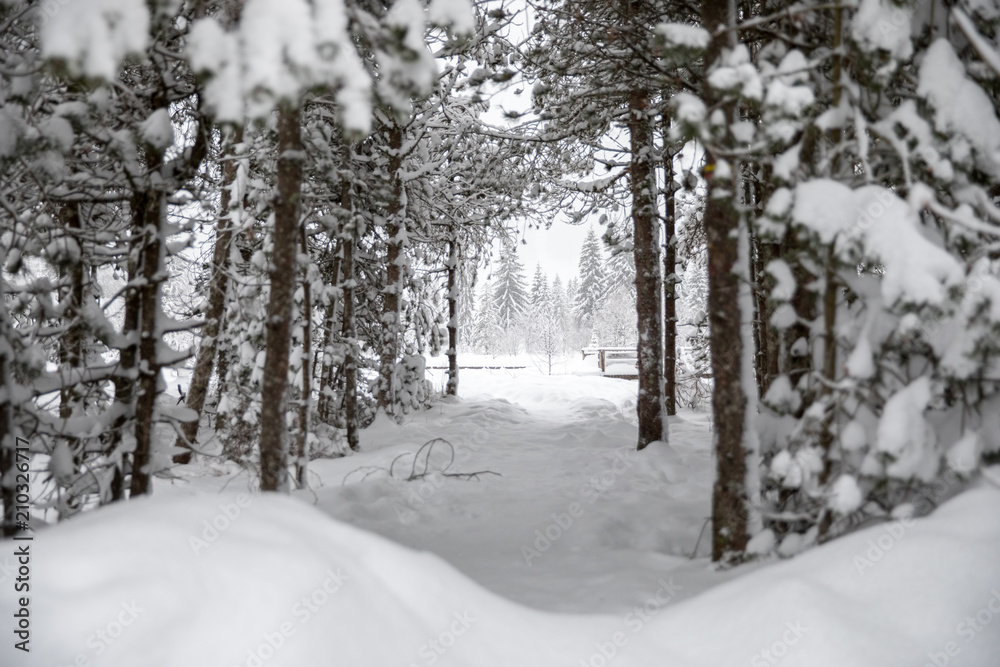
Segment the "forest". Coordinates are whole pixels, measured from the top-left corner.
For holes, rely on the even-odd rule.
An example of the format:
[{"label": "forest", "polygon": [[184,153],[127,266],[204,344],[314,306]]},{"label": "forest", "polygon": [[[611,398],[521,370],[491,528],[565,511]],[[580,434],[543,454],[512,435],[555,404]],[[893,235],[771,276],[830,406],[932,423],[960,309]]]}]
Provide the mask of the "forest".
[{"label": "forest", "polygon": [[[0,6],[0,482],[3,605],[12,664],[79,665],[434,665],[914,665],[998,665],[1000,592],[1000,428],[1000,1],[964,0],[5,0]],[[575,276],[523,265],[518,248],[564,224],[587,230]],[[281,570],[244,609],[220,559],[257,554],[232,577],[253,589],[261,567]],[[629,349],[627,378],[597,371],[591,354]],[[604,620],[646,597],[670,610],[612,625]],[[284,617],[253,611],[291,605],[272,590],[319,590]],[[111,611],[133,599],[133,579],[158,611]],[[32,546],[33,584],[7,575]],[[864,608],[891,618],[879,640],[875,620],[850,618]],[[681,606],[706,623],[726,608],[712,641]],[[199,608],[171,635],[177,604]],[[322,613],[337,631],[296,628]],[[939,577],[919,598],[922,561]],[[509,546],[516,569],[488,548]],[[765,599],[760,620],[739,616]],[[387,634],[409,647],[379,646]],[[649,581],[626,581],[631,566]]]}]

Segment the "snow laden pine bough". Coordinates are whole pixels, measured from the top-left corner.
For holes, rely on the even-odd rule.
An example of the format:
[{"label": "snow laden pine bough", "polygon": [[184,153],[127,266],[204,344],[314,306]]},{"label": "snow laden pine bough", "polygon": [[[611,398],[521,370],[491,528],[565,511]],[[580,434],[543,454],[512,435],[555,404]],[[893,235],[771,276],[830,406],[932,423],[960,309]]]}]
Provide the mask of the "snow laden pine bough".
[{"label": "snow laden pine bough", "polygon": [[[571,615],[534,611],[485,591],[433,555],[411,551],[382,538],[335,521],[301,501],[277,495],[238,496],[234,494],[142,499],[83,516],[43,531],[36,537],[32,602],[35,625],[33,650],[28,657],[4,655],[2,665],[100,665],[110,667],[328,667],[332,664],[389,667],[436,665],[472,667],[600,667],[700,667],[781,665],[791,667],[910,667],[927,664],[940,665],[959,655],[963,666],[992,667],[1000,652],[1000,490],[985,481],[925,518],[876,526],[812,550],[795,559],[765,566],[688,600],[666,604],[654,615]],[[14,601],[4,594],[0,611],[9,619]],[[206,525],[216,532],[211,542],[204,539]]]}]

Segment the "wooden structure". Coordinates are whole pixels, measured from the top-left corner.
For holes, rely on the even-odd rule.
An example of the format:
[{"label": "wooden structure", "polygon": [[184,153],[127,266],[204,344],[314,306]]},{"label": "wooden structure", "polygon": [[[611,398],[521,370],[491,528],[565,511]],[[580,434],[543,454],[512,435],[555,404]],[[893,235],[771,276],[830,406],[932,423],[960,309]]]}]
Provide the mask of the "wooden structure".
[{"label": "wooden structure", "polygon": [[[627,379],[638,379],[637,367],[638,357],[636,347],[597,347],[583,348],[582,353],[583,359],[596,355],[598,359],[598,365],[603,376],[608,377]],[[636,370],[633,372],[623,372],[622,366],[627,366]],[[608,368],[612,368],[609,374]]]}]

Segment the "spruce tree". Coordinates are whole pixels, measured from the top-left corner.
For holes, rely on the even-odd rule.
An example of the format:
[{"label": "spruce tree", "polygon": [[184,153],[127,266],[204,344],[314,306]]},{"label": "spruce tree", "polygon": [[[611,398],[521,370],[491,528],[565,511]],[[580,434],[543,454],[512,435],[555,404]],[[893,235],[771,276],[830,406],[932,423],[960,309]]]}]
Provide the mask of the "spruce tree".
[{"label": "spruce tree", "polygon": [[621,251],[613,254],[607,259],[605,270],[605,284],[606,294],[611,294],[620,288],[634,300],[635,295],[635,280],[636,276],[634,258],[631,252]]},{"label": "spruce tree", "polygon": [[501,340],[503,332],[493,286],[490,280],[486,280],[483,284],[478,300],[478,305],[475,311],[475,317],[471,339],[475,345],[475,350],[480,353],[494,355],[499,353]]},{"label": "spruce tree", "polygon": [[532,282],[530,296],[530,304],[533,309],[541,308],[548,301],[549,293],[547,278],[543,272],[540,263],[536,265],[536,270]]},{"label": "spruce tree", "polygon": [[525,284],[524,270],[516,251],[516,246],[511,243],[505,243],[502,247],[495,279],[494,298],[495,306],[498,310],[499,324],[505,332],[509,332],[519,324],[528,307],[529,297]]},{"label": "spruce tree", "polygon": [[579,262],[579,276],[576,288],[574,307],[574,315],[577,326],[583,329],[593,328],[595,316],[599,309],[606,291],[606,282],[602,247],[592,226],[586,236],[581,251]]}]

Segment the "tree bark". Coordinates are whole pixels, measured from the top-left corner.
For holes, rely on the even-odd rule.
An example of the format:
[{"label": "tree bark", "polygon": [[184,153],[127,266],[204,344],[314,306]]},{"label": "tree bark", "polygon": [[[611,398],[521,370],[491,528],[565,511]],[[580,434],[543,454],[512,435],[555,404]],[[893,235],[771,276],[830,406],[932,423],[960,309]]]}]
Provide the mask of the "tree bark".
[{"label": "tree bark", "polygon": [[[823,393],[830,396],[836,377],[837,358],[836,341],[836,319],[838,280],[837,275],[837,260],[833,242],[828,247],[825,263],[823,313],[823,330],[824,340],[822,373],[825,381]],[[833,64],[833,108],[839,108],[841,99],[843,86],[842,76],[843,56],[839,53],[843,40],[843,9],[838,5],[835,12],[835,21],[833,47],[836,54]],[[834,414],[832,408],[824,418],[819,440],[820,444],[824,451],[824,469],[820,476],[820,484],[826,484],[833,471],[833,463],[830,457],[830,450],[834,442],[833,427]],[[838,129],[833,130],[834,152],[832,167],[834,178],[840,178],[839,144],[842,138],[842,132]],[[820,537],[825,537],[832,520],[832,515],[827,513],[820,527]]]},{"label": "tree bark", "polygon": [[300,208],[300,192],[302,177],[302,143],[300,133],[299,110],[297,103],[284,101],[279,108],[278,124],[277,196],[274,202],[274,226],[272,259],[270,269],[270,291],[266,332],[266,355],[263,372],[260,449],[261,489],[265,491],[288,491],[285,412],[288,402],[286,393],[287,383],[297,243]]},{"label": "tree bark", "polygon": [[[13,385],[10,369],[11,361],[8,356],[10,352],[10,346],[3,346],[0,350],[0,501],[3,505],[2,524],[2,533],[4,537],[11,537],[17,533],[15,508],[16,502],[16,482],[12,472],[16,465],[16,438],[13,420],[13,405],[11,400]],[[4,289],[0,294],[0,308],[4,309],[3,318],[0,322],[0,328],[8,329],[9,322],[6,316],[6,303]],[[4,331],[5,337],[10,334]]]},{"label": "tree bark", "polygon": [[138,291],[135,286],[138,273],[138,259],[136,255],[139,246],[134,236],[130,241],[130,247],[128,259],[128,286],[124,293],[125,307],[122,332],[127,345],[119,349],[119,364],[113,377],[116,409],[118,413],[113,425],[106,453],[113,460],[118,452],[120,459],[113,475],[111,486],[112,501],[125,499],[125,481],[126,471],[131,471],[129,454],[118,451],[125,426],[135,415],[135,392],[136,364],[138,353],[140,302]]},{"label": "tree bark", "polygon": [[390,415],[393,411],[394,396],[393,385],[394,371],[399,352],[400,324],[400,309],[402,286],[403,239],[402,235],[405,231],[405,213],[403,209],[403,186],[400,173],[402,165],[402,130],[394,124],[389,134],[389,154],[388,169],[391,181],[390,199],[387,204],[386,232],[387,236],[386,286],[383,292],[382,336],[380,354],[380,372],[377,402],[377,407]]},{"label": "tree bark", "polygon": [[[133,456],[130,495],[134,496],[151,493],[149,464],[151,457],[152,434],[160,368],[157,356],[157,347],[161,338],[157,320],[160,312],[164,261],[164,250],[162,236],[162,225],[165,214],[165,201],[162,191],[150,186],[137,197],[137,207],[141,220],[142,247],[140,265],[140,284],[137,291],[139,311],[138,373],[136,406],[135,447]],[[159,165],[163,156],[159,156],[154,162]]]},{"label": "tree bark", "polygon": [[[198,418],[183,424],[174,447],[188,450],[174,455],[173,460],[175,464],[188,464],[191,459],[191,447],[196,441],[201,417],[207,395],[218,344],[218,339],[225,309],[228,286],[230,248],[232,236],[233,221],[230,209],[232,205],[231,198],[238,167],[233,149],[222,153],[229,158],[222,162],[223,187],[220,194],[220,209],[216,224],[216,236],[213,254],[212,273],[208,287],[208,302],[202,334],[192,378],[187,395],[186,407],[195,412]],[[242,129],[237,129],[228,143],[230,147],[242,141]]]},{"label": "tree bark", "polygon": [[657,222],[654,171],[650,163],[650,155],[654,148],[647,114],[649,101],[648,90],[636,89],[629,94],[629,111],[628,124],[631,148],[630,180],[634,234],[634,256],[636,271],[636,294],[638,337],[638,390],[637,411],[639,426],[637,449],[642,450],[652,442],[666,440],[662,388],[661,281],[659,251],[659,227]]},{"label": "tree bark", "polygon": [[[760,397],[765,396],[771,384],[780,372],[781,338],[779,330],[770,323],[775,309],[774,305],[768,297],[771,289],[767,286],[772,279],[767,276],[766,269],[769,263],[781,255],[781,245],[763,240],[758,237],[753,240],[756,250],[754,258],[754,284],[757,296],[757,319],[760,359],[757,378]],[[763,214],[763,203],[769,199],[773,188],[771,184],[772,170],[769,164],[759,164],[759,175],[755,183],[756,215]]]},{"label": "tree bark", "polygon": [[355,241],[353,225],[348,234],[343,240],[343,253],[342,270],[344,278],[343,297],[343,336],[345,344],[344,369],[345,386],[344,391],[344,416],[347,439],[350,449],[356,452],[359,448],[357,402],[357,366],[359,354],[356,340],[354,306],[354,264],[353,255]]},{"label": "tree bark", "polygon": [[[741,383],[742,344],[738,276],[734,272],[738,257],[738,213],[733,203],[739,194],[736,182],[736,166],[723,165],[731,172],[725,178],[715,175],[721,165],[710,147],[706,147],[704,174],[708,185],[704,222],[708,239],[709,269],[709,290],[708,299],[711,357],[714,385],[712,401],[717,465],[717,476],[713,491],[712,516],[713,524],[712,559],[718,562],[731,553],[744,551],[747,540],[747,518],[745,490],[746,464],[743,440],[746,400]],[[727,45],[728,35],[718,33],[718,28],[729,24],[729,0],[706,0],[702,5],[702,24],[713,36],[705,55],[706,68],[717,60]],[[702,97],[710,108],[718,103],[716,92],[707,81],[707,70],[702,85]]]},{"label": "tree bark", "polygon": [[458,324],[459,312],[458,300],[459,294],[458,278],[459,266],[459,244],[457,238],[457,230],[454,230],[449,240],[449,254],[447,270],[447,293],[449,316],[447,328],[448,332],[449,344],[447,354],[449,362],[448,378],[445,393],[449,396],[458,396],[459,370],[457,352],[459,340],[459,328]]},{"label": "tree bark", "polygon": [[[60,363],[66,370],[84,367],[84,328],[80,320],[86,289],[86,259],[82,255],[68,268],[69,290],[65,298],[63,317],[66,328],[59,340],[59,355]],[[74,409],[79,406],[83,398],[78,384],[74,383],[62,387],[60,391],[60,418],[67,419],[73,416]],[[67,235],[83,249],[83,244],[78,233],[82,229],[78,204],[70,204],[63,208],[64,219]],[[76,438],[67,438],[72,446],[76,442]]]},{"label": "tree bark", "polygon": [[[338,301],[334,296],[328,303],[323,317],[326,327],[322,349],[322,365],[320,371],[320,384],[317,410],[319,420],[324,423],[330,423],[332,416],[335,395],[334,380],[334,340],[339,321],[338,314]],[[341,270],[341,263],[342,241],[338,241],[335,246],[331,272],[327,279],[334,285],[339,285]]]},{"label": "tree bark", "polygon": [[676,272],[676,211],[675,200],[676,186],[674,182],[673,155],[668,149],[667,144],[670,128],[670,117],[664,113],[662,120],[662,131],[665,195],[664,237],[666,243],[663,262],[664,310],[664,355],[663,362],[664,374],[664,403],[666,414],[671,416],[676,415],[676,350],[677,328],[676,301],[676,287],[679,281]]},{"label": "tree bark", "polygon": [[[297,454],[296,477],[299,488],[306,488],[309,457],[310,456],[308,440],[311,402],[311,343],[312,327],[311,290],[308,267],[304,271],[303,285],[302,342],[303,349],[301,374],[302,380],[302,394],[300,398],[299,415],[298,450]],[[308,257],[308,250],[305,226],[300,226],[300,242],[303,256]]]}]

